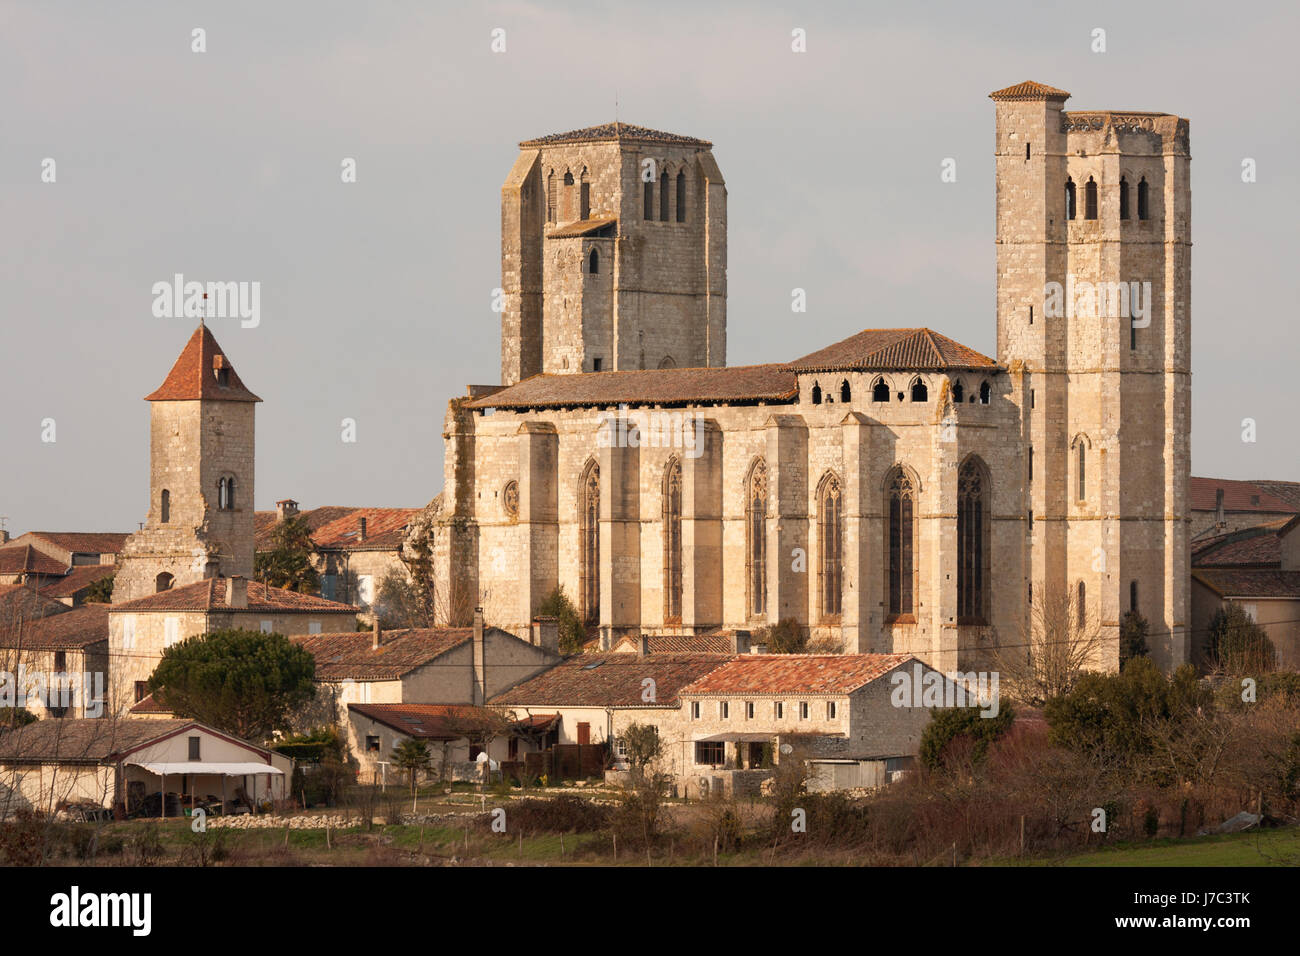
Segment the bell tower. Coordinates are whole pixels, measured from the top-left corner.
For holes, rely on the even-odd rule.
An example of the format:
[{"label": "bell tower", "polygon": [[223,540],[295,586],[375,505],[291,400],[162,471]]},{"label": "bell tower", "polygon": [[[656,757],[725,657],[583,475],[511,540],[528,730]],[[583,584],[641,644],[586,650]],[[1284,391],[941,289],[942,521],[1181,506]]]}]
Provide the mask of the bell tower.
[{"label": "bell tower", "polygon": [[260,399],[245,387],[210,330],[201,322],[186,344],[162,385],[145,399],[151,403],[150,505],[143,528],[128,537],[121,556],[113,593],[115,604],[215,576],[253,575],[254,554],[254,409]]}]

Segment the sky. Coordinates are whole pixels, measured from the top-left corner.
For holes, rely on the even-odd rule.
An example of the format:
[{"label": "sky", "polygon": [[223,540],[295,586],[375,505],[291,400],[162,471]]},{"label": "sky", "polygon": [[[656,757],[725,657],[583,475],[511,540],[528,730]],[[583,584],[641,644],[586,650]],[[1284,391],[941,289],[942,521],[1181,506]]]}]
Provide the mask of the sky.
[{"label": "sky", "polygon": [[[1191,119],[1193,474],[1300,481],[1295,421],[1300,131],[1294,104],[1297,3],[1115,3],[489,3],[477,6],[404,2],[0,2],[0,513],[8,530],[134,530],[148,511],[148,393],[160,384],[194,328],[193,318],[155,317],[153,284],[173,279],[260,282],[260,323],[248,329],[236,317],[208,322],[245,384],[265,401],[257,409],[256,508],[290,497],[313,506],[423,506],[441,490],[446,404],[469,384],[499,382],[500,189],[523,139],[618,120],[710,140],[728,187],[728,364],[789,360],[866,328],[928,326],[988,355],[996,354],[992,90],[1030,79],[1071,91],[1067,108],[1171,112]],[[791,315],[791,289],[806,289],[808,313]],[[941,163],[956,160],[956,182],[941,182]],[[1256,160],[1256,182],[1241,181],[1244,158]],[[805,30],[806,53],[792,52],[792,30]],[[356,421],[355,442],[343,442],[342,419]],[[355,160],[356,182],[342,182],[344,160]],[[1255,420],[1255,442],[1242,441],[1245,418]],[[1095,29],[1105,30],[1106,51],[1093,52]],[[493,30],[504,30],[505,52],[493,52]],[[205,52],[193,52],[195,28],[204,30]]]}]

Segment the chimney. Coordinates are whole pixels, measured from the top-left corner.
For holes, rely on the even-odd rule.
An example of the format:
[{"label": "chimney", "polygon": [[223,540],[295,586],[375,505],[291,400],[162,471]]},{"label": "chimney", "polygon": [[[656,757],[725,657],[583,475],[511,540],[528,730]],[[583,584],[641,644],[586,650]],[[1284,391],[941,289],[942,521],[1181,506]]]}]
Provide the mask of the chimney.
[{"label": "chimney", "polygon": [[10,533],[6,530],[0,528],[0,545],[4,544],[9,542],[10,538]]},{"label": "chimney", "polygon": [[599,642],[598,647],[599,651],[604,652],[612,650],[613,641],[612,640],[612,628],[609,626],[601,626],[599,632]]},{"label": "chimney", "polygon": [[230,608],[243,609],[248,608],[248,582],[246,577],[236,575],[227,579],[227,602]]},{"label": "chimney", "polygon": [[733,632],[732,645],[732,651],[736,654],[745,654],[750,653],[751,632],[748,630],[737,630]]},{"label": "chimney", "polygon": [[382,630],[379,617],[376,613],[374,621],[372,635],[372,650],[378,650],[382,643]]},{"label": "chimney", "polygon": [[367,520],[365,516],[358,516],[357,541],[362,542],[366,541],[367,531]]},{"label": "chimney", "polygon": [[531,643],[546,652],[555,655],[559,655],[558,640],[558,620],[553,617],[539,617],[532,620],[531,633]]},{"label": "chimney", "polygon": [[649,653],[648,640],[648,636],[642,633],[637,639],[637,651],[638,657],[644,658]]},{"label": "chimney", "polygon": [[278,521],[283,521],[299,514],[298,502],[291,499],[284,499],[276,502],[277,516]]},{"label": "chimney", "polygon": [[476,607],[473,619],[473,657],[474,675],[473,698],[472,703],[479,705],[485,705],[487,697],[487,687],[484,616],[482,607]]}]

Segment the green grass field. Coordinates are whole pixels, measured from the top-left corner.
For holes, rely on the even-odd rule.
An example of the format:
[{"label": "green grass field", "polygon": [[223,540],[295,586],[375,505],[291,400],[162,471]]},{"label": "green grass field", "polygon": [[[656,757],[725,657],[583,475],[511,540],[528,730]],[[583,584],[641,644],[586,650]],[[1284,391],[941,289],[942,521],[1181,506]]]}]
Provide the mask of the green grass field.
[{"label": "green grass field", "polygon": [[1300,866],[1300,828],[1286,828],[1234,834],[1178,839],[1163,839],[1140,844],[1123,844],[1062,858],[1025,861],[1023,865],[1089,867],[1271,866]]}]

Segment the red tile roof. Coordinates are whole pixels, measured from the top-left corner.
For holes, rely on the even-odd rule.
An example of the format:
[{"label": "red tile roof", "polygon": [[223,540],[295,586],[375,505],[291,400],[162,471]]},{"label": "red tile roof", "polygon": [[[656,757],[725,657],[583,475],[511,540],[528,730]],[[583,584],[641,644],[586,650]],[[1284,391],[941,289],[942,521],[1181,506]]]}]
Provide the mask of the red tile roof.
[{"label": "red tile roof", "polygon": [[193,726],[201,726],[191,720],[171,719],[110,720],[91,718],[57,718],[40,720],[0,735],[0,759],[19,761],[49,761],[90,762],[103,760]]},{"label": "red tile roof", "polygon": [[1217,491],[1221,489],[1224,493],[1224,508],[1226,512],[1251,512],[1296,513],[1300,508],[1266,490],[1255,482],[1201,477],[1192,476],[1189,482],[1189,508],[1194,511],[1216,511]]},{"label": "red tile roof", "polygon": [[[376,550],[397,550],[401,545],[406,527],[422,509],[418,508],[384,508],[325,506],[301,512],[296,516],[304,520],[317,549]],[[274,510],[255,513],[255,548],[260,551],[270,550],[273,546],[274,530],[279,518]],[[366,540],[362,542],[357,540],[360,516],[367,519]]]},{"label": "red tile roof", "polygon": [[1300,482],[1265,479],[1251,482],[1268,493],[1292,506],[1293,510],[1300,512]]},{"label": "red tile roof", "polygon": [[609,123],[561,133],[555,133],[520,142],[520,147],[534,147],[565,143],[619,141],[642,142],[710,147],[711,143],[705,140],[674,134],[616,121]]},{"label": "red tile roof", "polygon": [[467,403],[468,408],[523,408],[633,404],[703,404],[712,402],[771,401],[790,401],[798,395],[797,380],[794,374],[780,364],[716,368],[689,368],[536,375],[492,394]]},{"label": "red tile roof", "polygon": [[[604,652],[575,655],[539,675],[496,696],[488,703],[504,706],[552,707],[571,706],[646,708],[655,707],[677,707],[680,689],[724,664],[731,655],[699,654],[659,654],[642,657],[622,652]],[[652,703],[644,699],[646,677],[654,680],[655,698]]]},{"label": "red tile roof", "polygon": [[[261,402],[259,398],[245,387],[208,328],[201,324],[193,333],[162,385],[145,398],[149,401],[181,401],[198,400],[246,402]],[[218,358],[228,370],[228,380],[226,385],[219,384],[215,372]]]},{"label": "red tile roof", "polygon": [[22,574],[27,573],[47,575],[62,575],[68,570],[68,566],[35,549],[30,545],[0,549],[0,574]]},{"label": "red tile roof", "polygon": [[119,554],[129,533],[103,532],[29,532],[30,536],[41,539],[58,548],[73,553]]},{"label": "red tile roof", "polygon": [[112,565],[85,565],[72,567],[65,576],[46,584],[40,588],[40,594],[54,598],[72,597],[101,580],[114,575],[116,568]]},{"label": "red tile roof", "polygon": [[227,578],[217,577],[161,592],[131,601],[110,606],[115,611],[185,610],[189,611],[226,610],[284,613],[356,612],[355,607],[319,597],[268,586],[261,582],[249,581],[247,585],[248,593],[247,608],[232,608],[226,603]]},{"label": "red tile roof", "polygon": [[34,649],[65,649],[84,648],[92,644],[107,641],[109,637],[108,616],[110,605],[102,604],[87,604],[82,607],[51,615],[25,623],[20,633],[0,632],[0,646],[12,648],[19,647]]},{"label": "red tile roof", "polygon": [[[678,653],[694,653],[731,654],[734,649],[733,639],[723,634],[701,634],[699,635],[659,635],[646,637],[647,652],[651,654]],[[640,638],[625,636],[615,645],[615,649],[626,653],[628,649],[639,652]]]},{"label": "red tile roof", "polygon": [[1281,542],[1278,533],[1296,518],[1281,518],[1261,524],[1193,542],[1193,565],[1199,567],[1227,567],[1232,566],[1281,567]]},{"label": "red tile roof", "polygon": [[1197,568],[1192,571],[1192,577],[1223,598],[1292,598],[1300,600],[1300,571],[1271,569],[1207,569]]},{"label": "red tile roof", "polygon": [[1026,81],[989,93],[990,98],[997,100],[1028,100],[1067,99],[1072,95],[1065,91],[1033,81]]},{"label": "red tile roof", "polygon": [[994,360],[927,328],[901,329],[867,329],[790,363],[789,368],[800,370],[843,369],[866,370],[946,370],[969,369],[991,371],[998,367]]},{"label": "red tile roof", "polygon": [[916,658],[907,654],[810,655],[795,654],[770,655],[739,655],[682,690],[682,696],[706,696],[744,694],[765,695],[796,694],[823,695],[847,694],[883,676],[900,665]]},{"label": "red tile roof", "polygon": [[311,653],[316,661],[316,679],[322,681],[361,680],[395,680],[471,640],[474,630],[469,627],[457,628],[419,628],[381,632],[381,646],[373,649],[373,633],[368,631],[292,636],[291,640]]},{"label": "red tile roof", "polygon": [[140,701],[130,708],[130,713],[150,715],[155,714],[170,714],[174,712],[158,700],[154,694],[148,694]]},{"label": "red tile roof", "polygon": [[54,599],[39,593],[32,585],[13,584],[0,586],[0,628],[8,629],[14,627],[20,617],[24,620],[68,612],[68,606]]},{"label": "red tile roof", "polygon": [[416,739],[454,740],[465,736],[469,727],[476,723],[486,723],[490,725],[501,717],[494,711],[470,705],[420,704],[348,704],[349,713],[366,717]]}]

